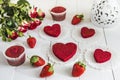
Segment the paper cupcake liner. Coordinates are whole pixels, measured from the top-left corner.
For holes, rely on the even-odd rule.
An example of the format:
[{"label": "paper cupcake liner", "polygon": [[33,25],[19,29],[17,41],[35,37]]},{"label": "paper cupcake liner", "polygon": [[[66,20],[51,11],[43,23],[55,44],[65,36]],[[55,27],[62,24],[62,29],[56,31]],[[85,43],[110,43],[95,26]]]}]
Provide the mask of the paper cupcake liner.
[{"label": "paper cupcake liner", "polygon": [[62,39],[64,39],[68,33],[68,31],[66,31],[66,28],[60,24],[61,26],[61,32],[59,36],[57,37],[53,37],[49,35],[47,35],[44,31],[44,27],[46,26],[41,27],[39,31],[39,33],[40,37],[41,37],[46,40],[51,41],[56,41]]},{"label": "paper cupcake liner", "polygon": [[[102,30],[101,29],[97,29],[94,27],[89,27],[87,28],[91,28],[95,29],[95,34],[92,36],[88,38],[84,38],[81,36],[81,32],[80,32],[82,27],[77,27],[73,29],[72,34],[72,38],[76,41],[84,45],[87,45],[85,44],[90,45],[99,41],[100,39],[101,41],[102,35],[103,37]],[[83,25],[83,27],[84,27],[84,26]]]},{"label": "paper cupcake liner", "polygon": [[[91,67],[95,69],[101,70],[105,70],[118,67],[120,64],[119,65],[120,57],[119,58],[120,54],[117,53],[112,49],[108,47],[95,45],[96,46],[92,46],[88,49],[86,49],[86,51],[84,55],[84,58],[87,64]],[[95,49],[102,49],[102,50],[111,52],[111,59],[110,60],[103,63],[97,63],[94,58],[93,54],[94,54]],[[115,66],[112,66],[113,65]]]},{"label": "paper cupcake liner", "polygon": [[[53,44],[58,43],[59,43],[59,42],[55,42],[53,43],[52,43],[49,51],[48,52],[48,56],[51,62],[52,60],[53,63],[60,64],[70,64],[70,63],[78,61],[81,57],[82,54],[80,49],[79,49],[77,45],[77,49],[76,53],[72,58],[65,62],[62,61],[55,56],[52,50],[52,48]],[[62,42],[60,42],[60,43],[61,43]]]}]

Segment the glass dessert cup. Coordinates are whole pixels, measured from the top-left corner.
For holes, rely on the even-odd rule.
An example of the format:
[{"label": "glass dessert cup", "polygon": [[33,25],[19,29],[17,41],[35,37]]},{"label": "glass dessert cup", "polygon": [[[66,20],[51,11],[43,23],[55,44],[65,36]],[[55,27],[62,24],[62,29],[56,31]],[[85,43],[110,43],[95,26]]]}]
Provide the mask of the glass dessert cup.
[{"label": "glass dessert cup", "polygon": [[18,66],[24,63],[25,61],[25,48],[23,46],[19,45],[14,45],[9,47],[5,50],[4,55],[8,63],[9,64],[13,66]]},{"label": "glass dessert cup", "polygon": [[53,20],[58,21],[63,21],[65,19],[66,15],[66,8],[65,8],[61,6],[55,6],[57,7],[53,7],[50,11],[50,12],[52,16]]}]

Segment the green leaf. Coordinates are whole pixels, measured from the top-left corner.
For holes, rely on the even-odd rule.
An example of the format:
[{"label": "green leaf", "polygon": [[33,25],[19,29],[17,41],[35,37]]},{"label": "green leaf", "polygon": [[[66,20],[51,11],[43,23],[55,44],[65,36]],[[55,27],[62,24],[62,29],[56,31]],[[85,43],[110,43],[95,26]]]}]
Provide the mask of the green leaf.
[{"label": "green leaf", "polygon": [[3,4],[3,0],[0,0],[0,4]]},{"label": "green leaf", "polygon": [[7,38],[7,41],[10,42],[13,40],[11,38]]},{"label": "green leaf", "polygon": [[25,35],[21,32],[18,32],[19,37],[21,37]]},{"label": "green leaf", "polygon": [[4,12],[4,10],[1,6],[0,8],[0,13],[3,14]]},{"label": "green leaf", "polygon": [[2,30],[0,28],[0,38],[2,35]]},{"label": "green leaf", "polygon": [[3,41],[6,41],[6,37],[4,35],[2,38]]},{"label": "green leaf", "polygon": [[7,7],[7,11],[6,11],[8,16],[14,16],[14,7]]},{"label": "green leaf", "polygon": [[[12,0],[0,0],[0,38],[1,36],[3,41],[9,41],[10,43],[11,39],[9,38],[8,38],[12,31],[16,31],[18,33],[19,37],[24,36],[24,35],[23,33],[18,31],[18,29],[17,29],[20,24],[21,26],[21,22],[24,20],[26,20],[28,22],[32,21],[32,17],[31,19],[28,13],[30,12],[28,12],[31,8],[31,7],[28,1],[26,0],[18,0],[16,4],[14,3],[9,2]],[[38,19],[43,20],[41,17],[37,17]]]},{"label": "green leaf", "polygon": [[15,28],[16,26],[14,20],[10,17],[5,17],[5,23],[6,27],[11,28]]},{"label": "green leaf", "polygon": [[25,6],[30,5],[28,1],[26,0],[20,0],[16,3],[20,6],[21,5],[27,5]]},{"label": "green leaf", "polygon": [[9,3],[11,1],[9,0],[3,0],[4,3]]},{"label": "green leaf", "polygon": [[9,3],[10,8],[11,7],[14,6],[15,8],[16,4],[12,3]]},{"label": "green leaf", "polygon": [[11,31],[8,29],[5,30],[7,31],[8,35],[12,35],[12,31]]},{"label": "green leaf", "polygon": [[1,18],[0,19],[0,24],[3,23],[4,20]]}]

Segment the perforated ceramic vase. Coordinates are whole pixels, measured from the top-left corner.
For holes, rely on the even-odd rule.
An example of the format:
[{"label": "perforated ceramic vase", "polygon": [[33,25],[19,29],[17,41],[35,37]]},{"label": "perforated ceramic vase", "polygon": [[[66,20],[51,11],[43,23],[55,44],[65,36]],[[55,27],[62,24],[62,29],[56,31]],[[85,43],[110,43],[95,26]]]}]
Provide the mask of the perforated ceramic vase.
[{"label": "perforated ceramic vase", "polygon": [[120,18],[120,10],[118,2],[115,0],[95,0],[93,6],[92,5],[91,15],[91,19],[92,23],[99,27],[108,27],[117,26],[118,22],[119,24]]}]

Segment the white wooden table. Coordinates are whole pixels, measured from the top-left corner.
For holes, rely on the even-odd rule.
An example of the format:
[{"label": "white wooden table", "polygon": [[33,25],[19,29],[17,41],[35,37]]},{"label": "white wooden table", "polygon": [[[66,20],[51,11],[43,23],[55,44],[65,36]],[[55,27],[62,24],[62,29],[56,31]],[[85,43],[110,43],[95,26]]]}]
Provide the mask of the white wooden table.
[{"label": "white wooden table", "polygon": [[[44,39],[39,35],[40,33],[39,31],[41,27],[47,25],[51,25],[55,23],[58,23],[67,28],[67,30],[68,34],[64,38],[59,40],[59,41],[64,42],[68,42],[70,41],[75,42],[79,45],[77,46],[81,45],[81,49],[85,49],[91,45],[87,44],[81,44],[73,39],[71,36],[72,34],[72,30],[78,27],[82,27],[83,25],[88,26],[94,27],[100,31],[101,33],[101,37],[99,41],[92,45],[104,45],[110,47],[110,48],[115,50],[118,54],[119,53],[120,47],[120,25],[113,26],[112,28],[102,29],[104,28],[99,28],[93,25],[90,21],[90,12],[93,1],[94,0],[30,0],[28,1],[32,4],[30,5],[34,5],[42,9],[46,14],[46,16],[40,27],[32,31],[28,31],[25,35],[25,37],[19,38],[14,41],[10,42],[4,42],[0,39],[0,79],[3,80],[120,80],[120,75],[119,77],[120,71],[120,66],[117,66],[115,69],[113,64],[110,65],[111,69],[107,70],[99,70],[89,66],[90,65],[87,65],[85,73],[80,77],[75,78],[71,76],[71,71],[73,63],[74,65],[74,60],[72,63],[66,64],[55,64],[54,67],[55,72],[54,75],[51,76],[46,78],[40,78],[39,75],[42,68],[43,67],[34,68],[30,65],[29,60],[27,57],[26,60],[24,64],[20,66],[16,67],[10,66],[5,59],[2,54],[6,48],[8,46],[9,46],[14,43],[23,43],[26,47],[26,53],[28,57],[29,57],[36,54],[42,57],[46,60],[46,64],[48,62],[50,62],[47,55],[49,52],[50,45],[52,42],[48,40]],[[52,7],[57,6],[55,5],[60,5],[66,7],[67,9],[67,13],[66,18],[64,21],[58,22],[53,21],[49,11]],[[77,13],[83,13],[85,17],[84,16],[84,20],[81,24],[74,26],[70,24],[72,17]],[[36,37],[37,39],[37,44],[35,48],[34,49],[30,49],[27,45],[26,42],[26,38],[28,37],[27,33]],[[14,2],[16,2],[16,0],[11,0]],[[117,64],[120,64],[120,62],[118,61],[119,63]],[[119,55],[120,57],[120,54]]]}]

